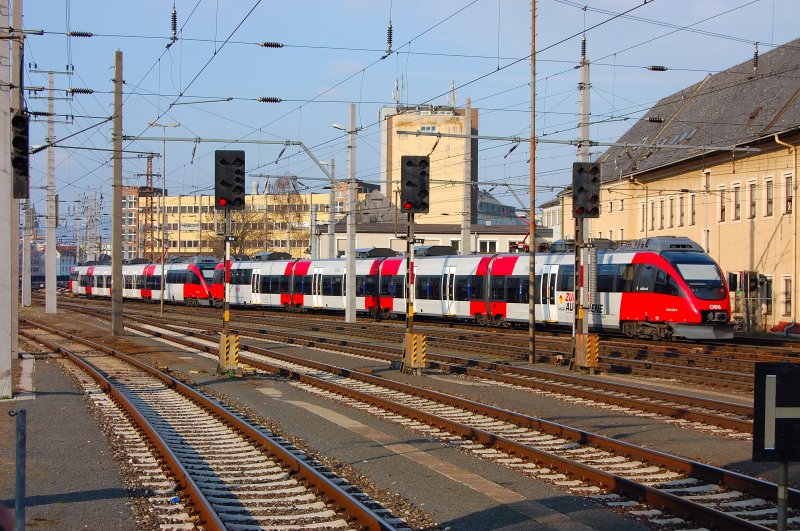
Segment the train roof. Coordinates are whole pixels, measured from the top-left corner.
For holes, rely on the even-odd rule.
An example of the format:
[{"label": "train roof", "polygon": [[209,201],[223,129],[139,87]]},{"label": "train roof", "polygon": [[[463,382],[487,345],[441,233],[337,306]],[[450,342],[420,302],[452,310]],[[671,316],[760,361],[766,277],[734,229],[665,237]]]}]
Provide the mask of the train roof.
[{"label": "train roof", "polygon": [[685,251],[706,252],[700,245],[689,238],[685,237],[660,236],[658,237],[646,238],[637,240],[633,240],[623,245],[619,250],[645,250],[654,252],[675,251]]}]

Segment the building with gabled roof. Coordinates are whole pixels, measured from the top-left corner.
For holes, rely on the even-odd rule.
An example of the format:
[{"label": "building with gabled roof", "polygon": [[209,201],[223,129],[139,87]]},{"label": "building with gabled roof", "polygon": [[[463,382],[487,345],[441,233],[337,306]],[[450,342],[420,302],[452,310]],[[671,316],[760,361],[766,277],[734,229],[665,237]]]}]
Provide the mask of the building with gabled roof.
[{"label": "building with gabled roof", "polygon": [[[737,309],[754,328],[765,329],[783,321],[796,322],[798,315],[800,272],[798,268],[798,218],[796,205],[800,122],[800,38],[720,73],[707,76],[701,81],[660,100],[610,148],[598,158],[602,173],[600,218],[589,221],[588,236],[621,240],[664,235],[687,236],[701,244],[737,284]],[[559,193],[563,212],[561,232],[568,237],[574,232],[570,192]],[[741,281],[754,275],[758,280],[753,290]]]}]

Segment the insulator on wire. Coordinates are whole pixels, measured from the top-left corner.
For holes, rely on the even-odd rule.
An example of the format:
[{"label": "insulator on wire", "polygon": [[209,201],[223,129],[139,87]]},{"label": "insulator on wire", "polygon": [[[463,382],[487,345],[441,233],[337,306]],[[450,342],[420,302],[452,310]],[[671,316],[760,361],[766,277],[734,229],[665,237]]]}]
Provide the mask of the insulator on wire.
[{"label": "insulator on wire", "polygon": [[174,3],[171,15],[172,40],[175,41],[177,38],[177,13],[176,8]]},{"label": "insulator on wire", "polygon": [[647,122],[654,123],[663,123],[664,121],[663,117],[655,116],[653,117],[649,117],[647,118]]},{"label": "insulator on wire", "polygon": [[758,42],[756,42],[755,45],[754,53],[753,58],[753,70],[754,74],[757,71],[759,58]]},{"label": "insulator on wire", "polygon": [[279,103],[283,101],[281,98],[273,97],[260,97],[256,99],[256,101],[264,103]]},{"label": "insulator on wire", "polygon": [[265,41],[267,42],[262,42],[258,44],[261,46],[267,48],[281,48],[285,45],[284,44],[277,42],[273,42]]},{"label": "insulator on wire", "polygon": [[67,89],[67,92],[73,94],[93,94],[94,90],[93,89],[85,88],[70,88],[72,89]]},{"label": "insulator on wire", "polygon": [[669,69],[665,66],[659,65],[651,65],[653,66],[648,66],[647,69],[651,71],[666,71]]},{"label": "insulator on wire", "polygon": [[584,34],[581,44],[581,57],[583,60],[586,56],[586,38]]},{"label": "insulator on wire", "polygon": [[93,33],[86,31],[70,31],[65,34],[70,37],[87,38],[93,37]]},{"label": "insulator on wire", "polygon": [[392,53],[393,32],[393,28],[390,20],[387,30],[387,53]]}]

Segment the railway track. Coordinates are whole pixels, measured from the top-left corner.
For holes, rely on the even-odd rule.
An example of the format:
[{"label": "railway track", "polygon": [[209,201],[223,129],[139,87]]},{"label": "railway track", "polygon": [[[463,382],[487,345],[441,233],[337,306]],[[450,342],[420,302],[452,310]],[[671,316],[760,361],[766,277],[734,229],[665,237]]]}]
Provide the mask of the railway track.
[{"label": "railway track", "polygon": [[[21,335],[65,355],[94,380],[78,375],[125,441],[131,459],[140,473],[160,522],[167,527],[194,526],[210,529],[240,530],[258,528],[305,529],[309,528],[390,530],[402,523],[347,482],[322,468],[321,464],[280,438],[171,377],[116,350],[30,321],[23,321],[26,328],[19,331]],[[73,342],[81,351],[60,345],[65,339]],[[100,390],[105,391],[121,409],[117,408]],[[167,462],[167,470],[160,469],[159,462]],[[146,434],[147,441],[138,438],[139,432]]]},{"label": "railway track", "polygon": [[[280,375],[302,388],[377,414],[537,479],[551,481],[573,494],[587,496],[614,507],[624,507],[635,516],[648,519],[653,525],[686,526],[685,516],[694,524],[726,529],[762,529],[774,526],[776,486],[764,481],[579,430],[484,404],[284,354],[253,344],[243,342],[242,362],[258,370]],[[187,339],[184,330],[152,323],[131,326],[143,334],[154,335],[169,343],[183,345],[189,349],[217,353],[217,335],[197,334],[195,339]],[[790,528],[800,529],[800,492],[792,489],[790,493]]]},{"label": "railway track", "polygon": [[[534,367],[513,365],[494,361],[438,354],[428,351],[429,367],[448,373],[460,374],[496,385],[506,385],[561,398],[567,397],[609,406],[627,408],[631,414],[658,415],[663,418],[682,422],[700,430],[709,426],[720,428],[712,431],[733,436],[739,433],[752,433],[752,407],[732,402],[670,392],[632,383],[609,382],[590,377],[571,374]],[[390,363],[402,357],[402,349],[392,345],[391,337],[380,343],[336,339],[326,334],[336,332],[365,337],[374,338],[375,332],[368,327],[355,327],[357,333],[351,334],[353,328],[336,324],[336,331],[326,327],[309,326],[305,320],[306,326],[303,332],[285,331],[286,322],[282,320],[280,329],[266,328],[261,324],[239,327],[238,333],[254,339],[324,348],[339,353],[380,360]],[[219,331],[218,323],[202,318],[187,315],[184,322],[197,330]],[[168,328],[171,321],[152,315],[130,313],[129,317],[137,319],[139,323],[157,323]],[[196,331],[184,330],[187,335],[195,335]]]}]

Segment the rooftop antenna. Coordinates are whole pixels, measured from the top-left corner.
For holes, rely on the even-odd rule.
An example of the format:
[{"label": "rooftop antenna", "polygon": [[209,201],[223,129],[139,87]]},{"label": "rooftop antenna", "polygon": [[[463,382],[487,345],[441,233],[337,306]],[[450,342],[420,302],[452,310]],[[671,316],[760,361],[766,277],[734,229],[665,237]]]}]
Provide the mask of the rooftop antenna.
[{"label": "rooftop antenna", "polygon": [[394,84],[394,88],[392,92],[392,98],[396,105],[400,105],[401,98],[400,93],[400,88],[399,81],[400,80],[396,79]]},{"label": "rooftop antenna", "polygon": [[455,84],[454,80],[451,80],[449,95],[448,100],[448,105],[454,109],[456,105]]}]

